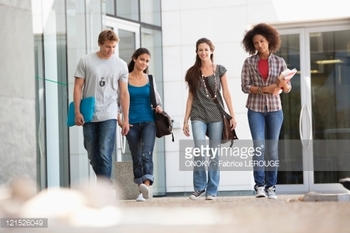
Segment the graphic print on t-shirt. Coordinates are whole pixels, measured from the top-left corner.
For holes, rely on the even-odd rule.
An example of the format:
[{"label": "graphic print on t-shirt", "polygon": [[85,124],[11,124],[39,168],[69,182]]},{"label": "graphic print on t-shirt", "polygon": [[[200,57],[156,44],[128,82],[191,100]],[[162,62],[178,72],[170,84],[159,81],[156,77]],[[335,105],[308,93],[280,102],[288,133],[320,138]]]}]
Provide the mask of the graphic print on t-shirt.
[{"label": "graphic print on t-shirt", "polygon": [[103,77],[102,76],[99,82],[99,84],[101,87],[105,86],[105,82]]},{"label": "graphic print on t-shirt", "polygon": [[108,81],[108,77],[110,73],[110,67],[105,64],[101,64],[100,66],[99,64],[97,71],[100,77],[101,77],[99,82],[99,86],[102,87],[104,87],[106,84],[107,79]]}]

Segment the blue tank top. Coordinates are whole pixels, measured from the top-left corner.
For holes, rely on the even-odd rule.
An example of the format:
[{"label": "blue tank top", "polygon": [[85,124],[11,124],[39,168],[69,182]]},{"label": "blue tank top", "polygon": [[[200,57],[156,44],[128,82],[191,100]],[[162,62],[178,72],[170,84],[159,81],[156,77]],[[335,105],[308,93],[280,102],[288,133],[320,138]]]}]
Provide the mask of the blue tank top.
[{"label": "blue tank top", "polygon": [[150,102],[150,85],[148,82],[146,85],[142,86],[133,86],[129,84],[128,83],[128,88],[130,96],[129,118],[129,122],[130,124],[134,124],[144,122],[154,122],[154,112],[152,109]]}]

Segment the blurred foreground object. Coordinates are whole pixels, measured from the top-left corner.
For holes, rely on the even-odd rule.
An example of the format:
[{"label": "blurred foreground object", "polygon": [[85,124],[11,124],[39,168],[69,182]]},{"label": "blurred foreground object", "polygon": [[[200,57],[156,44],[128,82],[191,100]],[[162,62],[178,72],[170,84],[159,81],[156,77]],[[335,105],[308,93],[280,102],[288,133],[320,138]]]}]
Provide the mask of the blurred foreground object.
[{"label": "blurred foreground object", "polygon": [[339,180],[339,184],[340,182],[346,189],[350,190],[350,178],[348,177],[344,178],[343,178]]},{"label": "blurred foreground object", "polygon": [[25,178],[16,178],[11,181],[7,187],[1,187],[0,194],[0,216],[6,218],[48,218],[50,223],[61,223],[76,227],[106,227],[115,225],[119,223],[121,218],[121,211],[117,205],[117,195],[115,190],[108,180],[99,178],[95,184],[91,184],[87,183],[70,189],[58,187],[50,188],[43,190],[36,194],[36,186],[34,182]]}]

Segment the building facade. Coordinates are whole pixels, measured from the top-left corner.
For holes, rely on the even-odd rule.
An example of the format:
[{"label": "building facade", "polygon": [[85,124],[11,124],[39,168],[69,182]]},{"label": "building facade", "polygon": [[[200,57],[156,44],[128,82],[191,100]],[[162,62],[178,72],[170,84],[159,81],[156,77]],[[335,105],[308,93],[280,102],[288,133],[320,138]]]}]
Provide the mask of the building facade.
[{"label": "building facade", "polygon": [[[94,178],[83,144],[81,127],[66,127],[66,117],[68,105],[72,98],[74,78],[73,74],[79,58],[98,49],[97,38],[100,31],[106,28],[114,29],[121,39],[116,53],[128,63],[134,50],[139,47],[147,47],[151,52],[150,72],[155,76],[163,101],[165,110],[173,117],[175,142],[168,137],[157,139],[154,155],[155,163],[155,195],[192,192],[192,172],[181,169],[180,158],[183,154],[181,143],[190,140],[182,134],[182,125],[188,89],[184,80],[185,72],[195,61],[195,42],[203,36],[212,40],[215,46],[215,62],[226,67],[233,102],[238,124],[237,131],[240,140],[251,140],[245,105],[247,96],[241,92],[239,75],[246,56],[240,43],[245,31],[255,24],[262,22],[273,24],[281,34],[282,46],[278,54],[285,59],[289,68],[295,68],[300,72],[292,79],[293,89],[289,95],[281,94],[285,118],[280,137],[283,144],[280,149],[281,162],[287,168],[279,172],[278,190],[282,192],[329,191],[341,191],[342,187],[336,181],[350,174],[343,166],[347,164],[346,151],[347,141],[350,137],[349,71],[350,67],[350,15],[346,8],[347,0],[337,0],[317,3],[317,10],[309,10],[315,7],[313,2],[295,0],[292,5],[284,0],[244,0],[236,1],[224,0],[216,1],[176,0],[170,1],[148,0],[42,0],[18,1],[0,1],[0,11],[7,23],[0,26],[3,36],[0,45],[8,55],[1,57],[1,106],[8,111],[1,111],[0,147],[3,163],[1,167],[1,183],[16,175],[27,174],[38,181],[40,188],[59,186],[69,186],[73,183]],[[253,178],[251,169],[239,170],[234,169],[221,172],[220,192],[253,191]],[[124,154],[124,142],[119,136],[114,153],[115,162],[131,160],[127,148]],[[19,62],[20,69],[13,69],[11,61]],[[16,111],[12,113],[13,106],[17,106]],[[345,142],[338,146],[335,142]],[[15,42],[16,46],[8,51]]]}]

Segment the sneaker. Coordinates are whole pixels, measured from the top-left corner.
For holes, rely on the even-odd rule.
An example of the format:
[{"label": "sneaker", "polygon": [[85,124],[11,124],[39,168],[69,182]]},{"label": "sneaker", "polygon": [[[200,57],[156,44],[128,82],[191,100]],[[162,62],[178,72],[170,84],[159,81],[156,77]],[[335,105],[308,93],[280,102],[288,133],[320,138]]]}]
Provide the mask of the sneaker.
[{"label": "sneaker", "polygon": [[192,195],[191,194],[189,198],[192,200],[196,200],[205,193],[205,190],[201,190],[203,191],[195,191]]},{"label": "sneaker", "polygon": [[275,193],[275,188],[273,187],[269,187],[266,191],[269,199],[277,199],[277,197]]},{"label": "sneaker", "polygon": [[146,199],[144,198],[143,197],[142,193],[140,193],[136,200],[136,202],[145,202]]},{"label": "sneaker", "polygon": [[266,193],[263,186],[259,186],[261,187],[256,187],[256,198],[264,198],[266,197]]},{"label": "sneaker", "polygon": [[139,189],[143,197],[143,198],[148,199],[149,199],[149,188],[148,186],[144,184],[140,184]]},{"label": "sneaker", "polygon": [[215,200],[216,197],[212,195],[207,195],[205,199],[208,200]]}]

